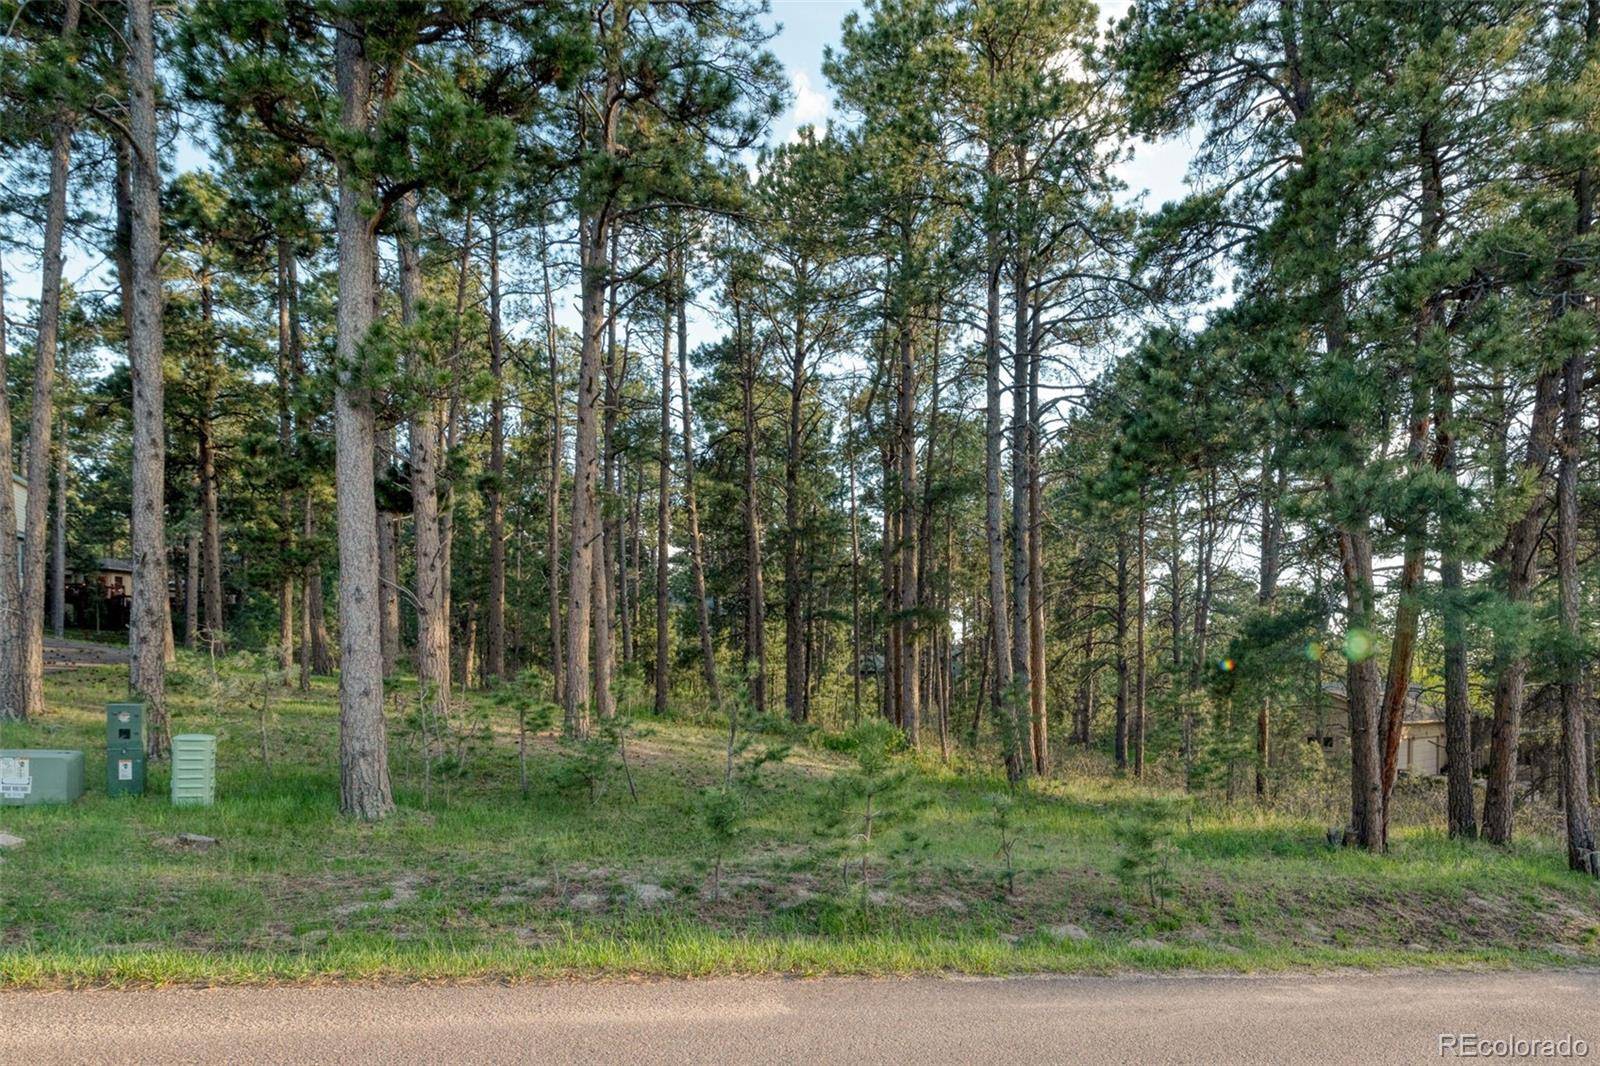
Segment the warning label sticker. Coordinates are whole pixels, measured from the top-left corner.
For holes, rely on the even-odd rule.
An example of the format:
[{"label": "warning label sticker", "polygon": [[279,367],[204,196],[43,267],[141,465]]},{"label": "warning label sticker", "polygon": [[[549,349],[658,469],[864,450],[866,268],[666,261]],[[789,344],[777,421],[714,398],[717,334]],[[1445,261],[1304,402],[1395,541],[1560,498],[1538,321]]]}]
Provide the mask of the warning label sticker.
[{"label": "warning label sticker", "polygon": [[118,780],[123,781],[131,781],[133,778],[133,760],[129,759],[122,759],[118,761]]},{"label": "warning label sticker", "polygon": [[32,785],[30,763],[29,757],[0,757],[0,798],[19,798],[30,794]]}]

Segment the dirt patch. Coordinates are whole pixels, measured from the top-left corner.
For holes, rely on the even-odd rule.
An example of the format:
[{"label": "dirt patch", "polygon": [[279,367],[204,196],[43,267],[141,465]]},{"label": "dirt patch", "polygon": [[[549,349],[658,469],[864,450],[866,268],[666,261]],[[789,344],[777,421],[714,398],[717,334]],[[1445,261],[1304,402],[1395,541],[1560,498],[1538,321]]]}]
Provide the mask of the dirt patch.
[{"label": "dirt patch", "polygon": [[368,908],[373,908],[386,912],[392,912],[416,900],[423,881],[422,876],[412,873],[398,876],[387,883],[388,896],[377,900],[352,900],[335,906],[332,910],[335,915],[347,917]]},{"label": "dirt patch", "polygon": [[632,902],[645,907],[651,907],[673,900],[673,893],[657,884],[646,882],[635,882],[629,885],[629,894]]}]

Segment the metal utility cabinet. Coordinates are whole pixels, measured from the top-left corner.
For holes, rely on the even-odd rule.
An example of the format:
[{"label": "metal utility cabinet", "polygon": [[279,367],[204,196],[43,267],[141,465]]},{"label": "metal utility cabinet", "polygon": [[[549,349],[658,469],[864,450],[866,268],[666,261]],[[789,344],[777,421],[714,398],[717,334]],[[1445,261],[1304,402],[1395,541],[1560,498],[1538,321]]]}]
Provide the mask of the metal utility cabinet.
[{"label": "metal utility cabinet", "polygon": [[111,796],[141,795],[145,791],[146,777],[146,759],[144,725],[144,704],[135,702],[108,703],[106,710],[107,728],[107,744],[106,793]]},{"label": "metal utility cabinet", "polygon": [[84,754],[79,750],[41,749],[0,749],[0,805],[15,806],[73,802],[82,795],[84,788]]}]

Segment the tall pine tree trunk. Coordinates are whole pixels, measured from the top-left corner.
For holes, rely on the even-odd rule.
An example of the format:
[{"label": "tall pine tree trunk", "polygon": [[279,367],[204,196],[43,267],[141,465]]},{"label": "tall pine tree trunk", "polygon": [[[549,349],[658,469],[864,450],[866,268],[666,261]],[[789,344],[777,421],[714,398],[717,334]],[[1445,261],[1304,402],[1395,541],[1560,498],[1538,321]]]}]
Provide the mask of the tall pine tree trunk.
[{"label": "tall pine tree trunk", "polygon": [[634,662],[636,655],[635,643],[637,590],[633,578],[638,562],[638,493],[628,491],[629,482],[637,489],[637,478],[626,453],[616,452],[617,485],[620,495],[627,503],[626,514],[618,519],[617,567],[615,575],[621,637],[621,663],[628,664]]},{"label": "tall pine tree trunk", "polygon": [[859,536],[853,407],[847,402],[846,443],[847,454],[850,532],[851,632],[852,717],[852,725],[859,724],[861,712],[861,648],[860,605],[860,540]]},{"label": "tall pine tree trunk", "polygon": [[401,644],[399,590],[398,529],[399,516],[381,510],[377,514],[375,530],[378,555],[379,595],[379,632],[383,677],[388,678],[394,676],[398,668]]},{"label": "tall pine tree trunk", "polygon": [[506,635],[505,615],[506,579],[504,489],[505,467],[505,395],[500,273],[499,268],[499,215],[497,210],[490,218],[489,239],[489,352],[492,383],[489,420],[490,449],[488,479],[485,495],[489,564],[486,621],[487,630],[483,673],[487,683],[504,680]]},{"label": "tall pine tree trunk", "polygon": [[[1537,555],[1549,501],[1549,460],[1554,447],[1557,420],[1560,412],[1561,371],[1557,368],[1542,371],[1537,377],[1526,448],[1519,472],[1538,489],[1524,512],[1512,523],[1496,557],[1503,576],[1506,601],[1514,607],[1526,604],[1538,577]],[[1484,838],[1498,845],[1509,845],[1512,839],[1519,738],[1529,652],[1527,640],[1520,629],[1500,637],[1495,650],[1493,709],[1491,746],[1482,821]]]},{"label": "tall pine tree trunk", "polygon": [[741,370],[741,415],[743,459],[743,486],[745,506],[747,620],[746,625],[746,662],[754,664],[750,680],[751,702],[757,713],[764,713],[767,705],[767,662],[765,640],[765,596],[761,522],[757,491],[757,450],[755,402],[756,353],[751,339],[746,334],[742,309],[737,293],[734,298],[736,320],[735,335],[738,346]]},{"label": "tall pine tree trunk", "polygon": [[657,464],[657,498],[655,564],[655,644],[654,667],[654,709],[657,716],[666,714],[671,682],[669,576],[668,562],[670,542],[671,497],[673,289],[675,281],[675,269],[669,254],[668,280],[663,298],[660,381],[660,416]]},{"label": "tall pine tree trunk", "polygon": [[209,419],[202,417],[198,428],[201,532],[200,536],[202,571],[201,583],[202,603],[201,635],[206,648],[221,653],[225,646],[222,612],[222,584],[216,462]]},{"label": "tall pine tree trunk", "polygon": [[[0,720],[11,720],[19,717],[21,709],[18,672],[20,648],[21,592],[18,568],[15,564],[15,532],[18,528],[18,516],[15,511],[15,496],[8,485],[0,495],[0,530],[7,544],[0,572]],[[13,447],[12,421],[8,388],[0,388],[0,455],[11,456]],[[9,359],[6,317],[0,312],[0,382],[8,381]],[[0,308],[4,307],[4,266],[0,260]]]},{"label": "tall pine tree trunk", "polygon": [[[374,316],[376,245],[372,221],[364,209],[373,196],[369,181],[349,158],[339,159],[336,222],[338,245],[338,301],[336,315],[338,369],[335,392],[336,481],[339,582],[341,812],[363,820],[379,820],[393,811],[384,714],[384,663],[379,620],[378,524],[374,480],[375,428],[371,394],[360,359]],[[369,128],[373,70],[358,28],[343,22],[336,30],[335,63],[343,129],[362,137]]]},{"label": "tall pine tree trunk", "polygon": [[[1260,570],[1259,576],[1258,602],[1263,610],[1271,611],[1275,600],[1279,566],[1281,520],[1277,506],[1279,493],[1274,468],[1274,448],[1269,444],[1263,449],[1261,479]],[[1257,712],[1255,790],[1258,801],[1265,798],[1268,772],[1271,755],[1271,702],[1269,696],[1263,694]]]},{"label": "tall pine tree trunk", "polygon": [[292,488],[293,426],[290,399],[293,383],[294,364],[292,351],[289,298],[289,264],[293,251],[288,238],[279,236],[276,247],[276,306],[278,322],[278,341],[276,375],[278,469],[278,614],[277,660],[280,674],[286,681],[293,667],[296,621],[294,602],[295,572],[291,565],[295,521]]},{"label": "tall pine tree trunk", "polygon": [[[1352,765],[1351,779],[1352,843],[1375,852],[1383,848],[1381,770],[1379,747],[1379,716],[1381,708],[1381,680],[1374,655],[1356,649],[1347,662],[1346,686]],[[1352,631],[1371,634],[1374,620],[1372,550],[1366,518],[1348,522],[1338,533],[1347,612]]]},{"label": "tall pine tree trunk", "polygon": [[224,652],[226,643],[223,598],[218,480],[214,434],[213,414],[217,393],[217,364],[211,283],[209,277],[203,279],[200,288],[206,364],[201,392],[202,400],[197,426],[199,457],[202,568],[202,634],[207,650],[214,654]]},{"label": "tall pine tree trunk", "polygon": [[201,535],[198,527],[191,525],[186,534],[186,566],[184,575],[185,647],[192,652],[199,649],[200,629],[201,546]]},{"label": "tall pine tree trunk", "polygon": [[[301,646],[298,686],[301,691],[309,691],[311,672],[328,673],[331,669],[322,596],[320,568],[315,564],[313,539],[315,531],[310,474],[301,468],[297,473],[303,484],[301,496],[300,543],[302,555],[300,613],[299,625]],[[298,389],[304,378],[305,368],[299,319],[297,261],[292,252],[284,259],[290,365],[293,388]],[[304,415],[297,415],[295,457],[297,463],[304,463]]]},{"label": "tall pine tree trunk", "polygon": [[[332,675],[335,668],[332,640],[327,627],[327,609],[325,604],[323,575],[320,563],[314,562],[308,566],[305,594],[308,623],[310,656],[313,671],[320,676]],[[314,542],[317,532],[317,519],[314,502],[308,489],[304,503],[303,537],[308,544]]]},{"label": "tall pine tree trunk", "polygon": [[618,233],[613,227],[605,260],[605,272],[608,279],[605,319],[607,335],[602,369],[603,379],[600,419],[600,490],[596,501],[598,541],[593,577],[594,707],[601,720],[611,718],[615,710],[611,679],[615,665],[613,629],[617,615],[616,559],[620,538],[619,520],[612,517],[613,504],[618,499],[614,442],[614,427],[620,404],[620,374],[617,338],[618,316]]},{"label": "tall pine tree trunk", "polygon": [[[806,694],[808,690],[805,654],[805,635],[802,630],[802,580],[801,576],[799,470],[801,464],[803,403],[806,380],[806,318],[802,313],[796,316],[790,362],[789,396],[785,461],[784,621],[785,631],[785,704],[791,721],[800,722],[807,720]],[[797,278],[797,288],[804,284],[802,272]]]},{"label": "tall pine tree trunk", "polygon": [[1132,713],[1129,728],[1129,743],[1133,772],[1136,777],[1143,777],[1145,761],[1146,712],[1147,681],[1145,615],[1146,604],[1147,516],[1143,489],[1141,486],[1135,548],[1135,592],[1134,611],[1135,649],[1133,699]]},{"label": "tall pine tree trunk", "polygon": [[[1586,702],[1582,630],[1580,619],[1581,593],[1578,570],[1578,541],[1579,471],[1583,433],[1583,391],[1588,351],[1580,350],[1567,357],[1563,372],[1563,412],[1557,482],[1557,566],[1560,618],[1564,650],[1559,677],[1561,725],[1561,777],[1569,868],[1600,878],[1600,853],[1597,849],[1589,792],[1590,751],[1586,739]],[[1579,236],[1586,232],[1592,193],[1586,188],[1580,188]],[[1588,171],[1580,175],[1580,186],[1587,186]]]},{"label": "tall pine tree trunk", "polygon": [[603,612],[604,600],[596,601],[596,574],[596,553],[600,546],[599,481],[599,431],[602,347],[606,318],[604,302],[607,288],[607,222],[604,214],[590,213],[580,218],[580,253],[582,276],[582,338],[576,406],[574,484],[570,538],[569,605],[566,621],[567,639],[565,705],[565,731],[572,736],[587,736],[590,728],[591,704],[591,621],[597,605]]},{"label": "tall pine tree trunk", "polygon": [[[436,368],[425,354],[427,346],[420,344],[409,354],[408,368],[415,379],[426,384],[412,411],[408,428],[415,560],[414,606],[418,622],[415,663],[418,682],[432,706],[434,721],[447,720],[450,685],[449,656],[444,609],[444,565],[438,502],[439,448],[438,403],[431,393]],[[406,196],[399,208],[399,292],[403,327],[417,326],[422,279],[418,244],[420,239],[414,196]]]},{"label": "tall pine tree trunk", "polygon": [[1033,326],[1030,330],[1028,399],[1029,425],[1027,437],[1028,457],[1028,560],[1030,693],[1035,769],[1041,776],[1047,774],[1050,768],[1046,696],[1046,673],[1044,639],[1045,611],[1043,577],[1043,529],[1041,507],[1041,440],[1039,388],[1042,348],[1037,332],[1039,316],[1035,313]]},{"label": "tall pine tree trunk", "polygon": [[551,445],[548,471],[546,545],[547,581],[553,699],[558,705],[565,706],[565,688],[564,649],[561,602],[562,587],[561,580],[560,505],[564,456],[562,415],[563,393],[560,371],[547,231],[541,217],[540,234],[540,262],[543,279],[546,357],[548,365],[551,406]]},{"label": "tall pine tree trunk", "polygon": [[1004,605],[1008,603],[1006,583],[1004,495],[1001,459],[1004,430],[1001,379],[1001,277],[1003,264],[998,237],[991,234],[987,241],[986,294],[984,337],[986,398],[985,415],[985,529],[994,677],[989,689],[992,714],[1002,733],[1008,779],[1014,784],[1027,773],[1026,748],[1016,730],[1008,703],[1012,682],[1010,617]]},{"label": "tall pine tree trunk", "polygon": [[684,466],[682,478],[688,534],[692,579],[703,671],[712,710],[719,709],[721,702],[714,647],[709,617],[703,550],[696,495],[693,426],[688,370],[686,309],[687,303],[686,262],[680,256],[676,282],[676,300],[678,343],[678,365],[680,386]]},{"label": "tall pine tree trunk", "polygon": [[[46,584],[45,547],[52,456],[51,441],[55,413],[53,399],[62,296],[63,248],[71,138],[77,116],[63,107],[52,119],[50,127],[49,175],[41,265],[41,291],[38,312],[26,472],[29,488],[23,517],[24,555],[21,594],[20,645],[17,717],[35,717],[43,712],[43,633]],[[60,37],[67,52],[74,52],[80,11],[79,0],[66,0]]]},{"label": "tall pine tree trunk", "polygon": [[[1442,516],[1440,524],[1443,651],[1444,661],[1447,795],[1447,823],[1450,837],[1469,839],[1477,837],[1473,783],[1472,716],[1469,693],[1465,608],[1461,601],[1463,589],[1463,566],[1456,540],[1459,532]],[[1454,416],[1454,377],[1447,365],[1436,393],[1436,431],[1437,463],[1451,488],[1457,481],[1457,453]]]},{"label": "tall pine tree trunk", "polygon": [[1117,769],[1122,772],[1128,768],[1129,728],[1128,708],[1129,694],[1128,659],[1127,655],[1129,564],[1127,538],[1125,532],[1119,530],[1116,549],[1115,671],[1117,679],[1115,714],[1114,753]]},{"label": "tall pine tree trunk", "polygon": [[1078,708],[1077,742],[1086,748],[1090,745],[1093,715],[1097,692],[1097,674],[1095,662],[1095,626],[1094,617],[1096,606],[1090,602],[1084,629],[1083,664],[1083,677],[1080,684]]},{"label": "tall pine tree trunk", "polygon": [[[1387,847],[1389,804],[1397,773],[1398,754],[1410,684],[1410,674],[1420,617],[1417,590],[1424,574],[1427,515],[1419,511],[1408,522],[1400,581],[1399,600],[1381,720],[1384,728],[1382,777],[1383,837]],[[1424,298],[1417,318],[1415,339],[1418,365],[1413,368],[1412,404],[1408,449],[1409,477],[1422,477],[1432,408],[1431,386],[1421,362],[1437,320],[1437,299],[1431,294]],[[1443,192],[1440,154],[1429,122],[1424,121],[1419,137],[1420,193],[1419,255],[1426,257],[1436,251],[1442,219]]]},{"label": "tall pine tree trunk", "polygon": [[1011,693],[1013,704],[1011,711],[1019,741],[1019,753],[1026,767],[1034,767],[1032,709],[1030,572],[1028,487],[1029,483],[1028,417],[1029,341],[1029,270],[1026,252],[1018,250],[1013,266],[1013,354],[1011,439],[1012,505],[1012,536]]},{"label": "tall pine tree trunk", "polygon": [[153,8],[153,0],[128,0],[128,128],[131,135],[129,189],[129,271],[131,283],[129,344],[133,412],[132,545],[134,573],[130,625],[130,685],[145,704],[147,751],[152,758],[165,757],[170,741],[165,695],[165,668],[171,619],[167,600],[164,480],[165,455],[159,157],[157,153]]},{"label": "tall pine tree trunk", "polygon": [[899,610],[899,706],[903,728],[912,747],[917,747],[920,737],[921,699],[920,686],[920,645],[918,553],[913,531],[918,528],[916,517],[917,474],[915,432],[916,406],[916,380],[913,361],[913,334],[909,319],[899,322],[898,353],[898,395],[896,411],[898,501],[900,516],[897,541]]},{"label": "tall pine tree trunk", "polygon": [[[51,577],[51,625],[54,636],[58,639],[64,638],[65,623],[66,545],[67,540],[69,452],[66,416],[62,411],[59,433],[55,448],[55,476],[52,555],[50,571]],[[67,367],[64,358],[59,372],[65,374]]]}]

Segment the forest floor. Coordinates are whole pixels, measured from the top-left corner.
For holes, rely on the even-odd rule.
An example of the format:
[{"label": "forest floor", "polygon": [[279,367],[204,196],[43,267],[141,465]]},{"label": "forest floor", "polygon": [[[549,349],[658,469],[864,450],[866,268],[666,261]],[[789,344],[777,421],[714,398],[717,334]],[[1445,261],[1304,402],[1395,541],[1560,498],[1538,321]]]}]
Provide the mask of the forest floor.
[{"label": "forest floor", "polygon": [[[1097,755],[1075,752],[1059,776],[1018,797],[1010,813],[1015,877],[1009,889],[993,798],[1004,779],[968,766],[959,774],[926,759],[913,784],[924,800],[900,826],[884,831],[866,884],[838,858],[843,831],[819,832],[830,780],[852,762],[819,742],[766,769],[743,832],[723,863],[720,895],[712,889],[712,849],[697,795],[722,779],[725,732],[708,724],[639,719],[627,746],[636,801],[619,766],[606,773],[594,796],[570,786],[575,759],[550,732],[529,736],[527,796],[520,789],[515,710],[477,700],[426,781],[415,724],[396,708],[389,725],[397,814],[378,825],[355,824],[337,813],[337,682],[319,677],[309,694],[272,688],[259,673],[227,666],[220,676],[187,655],[172,676],[173,731],[219,734],[218,802],[206,810],[170,807],[165,767],[153,767],[145,797],[120,801],[104,795],[104,703],[125,693],[124,667],[84,665],[48,675],[44,718],[0,729],[0,747],[83,747],[88,793],[72,807],[0,808],[0,830],[24,841],[0,850],[0,987],[631,975],[1111,972],[1600,965],[1600,885],[1565,871],[1558,840],[1530,832],[1511,850],[1449,841],[1439,827],[1443,788],[1416,782],[1387,856],[1329,847],[1322,819],[1238,802],[1206,801],[1118,778]],[[1129,858],[1162,858],[1167,873],[1134,884],[1117,875]]]}]

